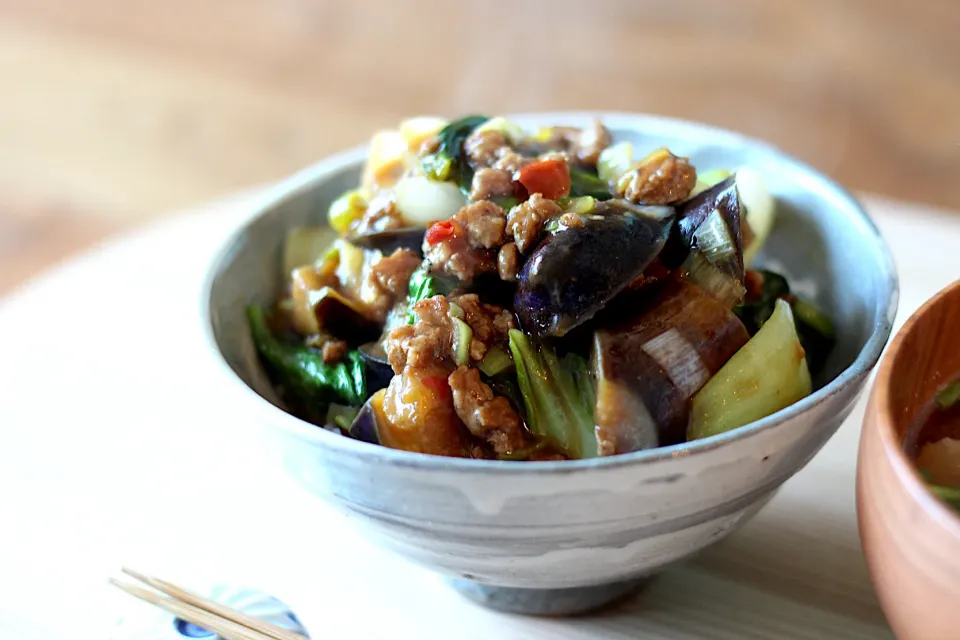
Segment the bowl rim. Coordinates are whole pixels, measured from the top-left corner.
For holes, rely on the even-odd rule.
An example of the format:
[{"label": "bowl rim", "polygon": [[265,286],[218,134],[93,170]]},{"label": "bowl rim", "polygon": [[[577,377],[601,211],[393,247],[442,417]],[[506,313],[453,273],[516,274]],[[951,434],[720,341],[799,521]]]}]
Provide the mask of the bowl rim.
[{"label": "bowl rim", "polygon": [[218,275],[250,225],[268,212],[307,191],[328,175],[366,158],[367,144],[328,156],[269,188],[252,204],[250,213],[240,218],[209,261],[201,291],[201,312],[205,337],[220,364],[250,400],[249,409],[287,433],[345,455],[384,465],[413,469],[470,472],[496,471],[501,474],[567,474],[603,469],[615,469],[639,463],[649,463],[707,453],[774,428],[822,404],[848,386],[864,378],[876,364],[891,334],[899,298],[899,282],[894,260],[877,226],[852,194],[823,173],[767,142],[726,129],[692,121],[658,115],[612,111],[560,111],[510,114],[505,117],[520,123],[581,124],[596,117],[609,127],[656,133],[680,139],[695,139],[703,134],[719,146],[759,148],[772,155],[778,164],[791,170],[804,187],[816,192],[834,208],[841,211],[855,223],[874,251],[882,268],[880,293],[873,307],[874,328],[854,361],[829,382],[805,398],[771,415],[730,431],[694,441],[612,456],[577,460],[551,461],[516,461],[482,460],[431,455],[398,450],[349,438],[318,427],[285,411],[257,393],[230,366],[217,343],[211,312],[212,289]]},{"label": "bowl rim", "polygon": [[903,486],[912,502],[918,505],[940,525],[960,539],[960,515],[931,492],[915,464],[908,458],[894,426],[891,388],[894,383],[893,370],[907,340],[916,332],[921,321],[942,305],[960,304],[960,279],[957,279],[924,302],[906,321],[893,338],[883,360],[880,364],[874,381],[873,398],[876,419],[873,426],[868,425],[864,428],[875,430],[879,437],[883,452],[899,482]]}]

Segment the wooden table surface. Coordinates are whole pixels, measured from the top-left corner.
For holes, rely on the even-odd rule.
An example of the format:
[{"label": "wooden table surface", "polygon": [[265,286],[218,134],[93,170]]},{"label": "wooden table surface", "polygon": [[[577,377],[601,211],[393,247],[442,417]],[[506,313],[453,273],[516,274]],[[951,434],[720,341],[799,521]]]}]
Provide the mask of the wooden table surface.
[{"label": "wooden table surface", "polygon": [[276,179],[328,153],[364,141],[372,131],[415,113],[511,112],[542,109],[605,109],[654,112],[709,122],[766,138],[831,174],[850,187],[960,210],[960,0],[807,0],[803,2],[682,0],[528,0],[472,2],[429,0],[173,0],[131,3],[126,0],[0,0],[0,233],[0,292],[42,267],[106,235],[243,186]]}]

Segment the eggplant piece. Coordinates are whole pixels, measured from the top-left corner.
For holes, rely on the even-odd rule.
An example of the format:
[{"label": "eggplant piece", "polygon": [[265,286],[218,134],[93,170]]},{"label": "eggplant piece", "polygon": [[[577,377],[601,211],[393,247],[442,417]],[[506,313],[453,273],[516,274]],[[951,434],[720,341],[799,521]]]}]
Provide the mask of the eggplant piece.
[{"label": "eggplant piece", "polygon": [[361,304],[353,301],[344,296],[331,287],[324,287],[316,291],[307,292],[307,303],[312,309],[321,330],[328,334],[346,339],[352,345],[360,344],[375,339],[381,332],[380,325],[366,316]]},{"label": "eggplant piece", "polygon": [[422,257],[422,246],[426,229],[418,227],[406,227],[395,229],[355,235],[349,238],[349,242],[356,246],[368,249],[381,251],[385,255],[389,255],[398,249],[407,249],[413,251]]},{"label": "eggplant piece", "polygon": [[360,345],[357,349],[366,369],[368,391],[373,392],[387,387],[394,375],[394,371],[389,363],[381,341]]},{"label": "eggplant piece", "polygon": [[745,293],[742,223],[743,211],[737,187],[736,176],[731,176],[681,204],[678,209],[677,222],[672,231],[661,256],[661,262],[669,269],[679,269],[699,285],[731,307],[741,302]]},{"label": "eggplant piece", "polygon": [[385,391],[379,390],[364,403],[360,411],[350,426],[347,434],[352,438],[373,444],[380,444],[378,428],[378,413],[382,413],[382,397]]},{"label": "eggplant piece", "polygon": [[393,377],[388,387],[373,394],[364,405],[348,432],[354,438],[383,445],[392,448],[419,453],[457,457],[471,457],[470,438],[456,413],[445,375],[435,375],[446,371],[416,370],[407,368],[403,373]]},{"label": "eggplant piece", "polygon": [[641,299],[636,315],[623,323],[598,330],[595,334],[591,358],[592,371],[597,384],[595,415],[600,455],[610,455],[683,442],[685,438],[691,399],[748,339],[748,334],[740,320],[722,303],[698,286],[685,280],[675,280],[667,283],[656,296]]},{"label": "eggplant piece", "polygon": [[740,279],[743,279],[742,246],[742,234],[740,228],[742,216],[742,206],[736,186],[736,174],[712,186],[677,206],[677,223],[671,232],[669,240],[660,259],[667,268],[677,268],[683,263],[692,249],[696,247],[695,233],[707,220],[714,211],[718,211],[731,229],[739,257]]},{"label": "eggplant piece", "polygon": [[670,207],[642,207],[619,200],[597,209],[593,215],[581,216],[582,225],[562,226],[542,240],[525,263],[519,275],[514,308],[525,328],[536,335],[559,337],[590,319],[612,299],[634,281],[658,255],[666,242],[675,218],[675,211]]}]

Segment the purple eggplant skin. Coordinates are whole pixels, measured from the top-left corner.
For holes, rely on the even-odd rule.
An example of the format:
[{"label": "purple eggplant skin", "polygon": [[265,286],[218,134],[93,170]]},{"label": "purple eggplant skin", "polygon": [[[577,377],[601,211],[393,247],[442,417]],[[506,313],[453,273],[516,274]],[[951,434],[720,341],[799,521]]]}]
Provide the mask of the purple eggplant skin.
[{"label": "purple eggplant skin", "polygon": [[591,372],[597,383],[597,401],[595,412],[600,455],[612,455],[641,449],[680,443],[685,440],[691,398],[750,337],[741,321],[720,301],[696,285],[682,279],[665,283],[656,295],[640,297],[634,306],[634,315],[616,324],[598,329],[595,333],[591,356]]},{"label": "purple eggplant skin", "polygon": [[358,347],[358,351],[364,363],[366,369],[368,393],[372,393],[388,386],[394,375],[394,371],[388,361],[381,342],[377,341],[363,344]]},{"label": "purple eggplant skin", "polygon": [[379,324],[369,319],[363,314],[341,294],[331,288],[324,288],[324,294],[315,300],[313,310],[320,327],[334,336],[343,336],[350,345],[360,344],[374,339],[379,335],[381,330]]},{"label": "purple eggplant skin", "polygon": [[661,257],[662,264],[669,269],[675,269],[682,264],[695,244],[694,234],[700,226],[714,210],[719,211],[727,225],[736,244],[736,260],[731,274],[742,283],[744,275],[742,227],[743,209],[736,186],[736,175],[734,175],[680,204],[677,209],[677,221],[663,250]]},{"label": "purple eggplant skin", "polygon": [[398,249],[408,249],[423,257],[422,246],[426,230],[425,228],[407,227],[403,228],[359,234],[347,239],[356,246],[373,250],[379,250],[385,255],[389,255]]},{"label": "purple eggplant skin", "polygon": [[350,426],[347,434],[352,438],[373,444],[380,444],[379,432],[377,424],[377,413],[371,404],[374,398],[382,396],[382,394],[375,394],[375,396],[367,400],[363,405],[360,411]]},{"label": "purple eggplant skin", "polygon": [[675,211],[670,207],[642,207],[618,201],[610,201],[594,212],[582,217],[583,225],[561,227],[543,239],[526,261],[518,277],[518,286],[514,298],[514,309],[526,331],[540,336],[560,337],[590,319],[618,294],[634,281],[659,254],[667,239],[675,219]]}]

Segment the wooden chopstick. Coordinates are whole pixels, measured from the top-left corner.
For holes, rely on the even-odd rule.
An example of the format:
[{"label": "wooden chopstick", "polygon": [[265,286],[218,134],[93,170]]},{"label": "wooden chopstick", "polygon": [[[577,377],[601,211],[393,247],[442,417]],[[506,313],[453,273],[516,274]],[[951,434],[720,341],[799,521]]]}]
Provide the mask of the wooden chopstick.
[{"label": "wooden chopstick", "polygon": [[282,628],[261,619],[250,616],[230,607],[215,602],[163,580],[142,574],[128,568],[122,568],[123,573],[149,586],[167,596],[161,595],[151,590],[111,578],[110,582],[127,593],[160,607],[187,621],[212,631],[230,640],[307,640],[304,636]]},{"label": "wooden chopstick", "polygon": [[160,595],[153,591],[131,584],[125,583],[110,577],[110,583],[116,586],[129,594],[163,609],[182,619],[202,627],[219,635],[227,640],[270,640],[270,637],[242,625],[214,615],[199,608],[165,596]]},{"label": "wooden chopstick", "polygon": [[208,599],[161,579],[139,573],[131,569],[125,567],[121,570],[127,575],[146,584],[171,597],[236,623],[257,631],[275,640],[305,640],[303,636],[272,624],[263,620],[243,613],[235,609]]}]

